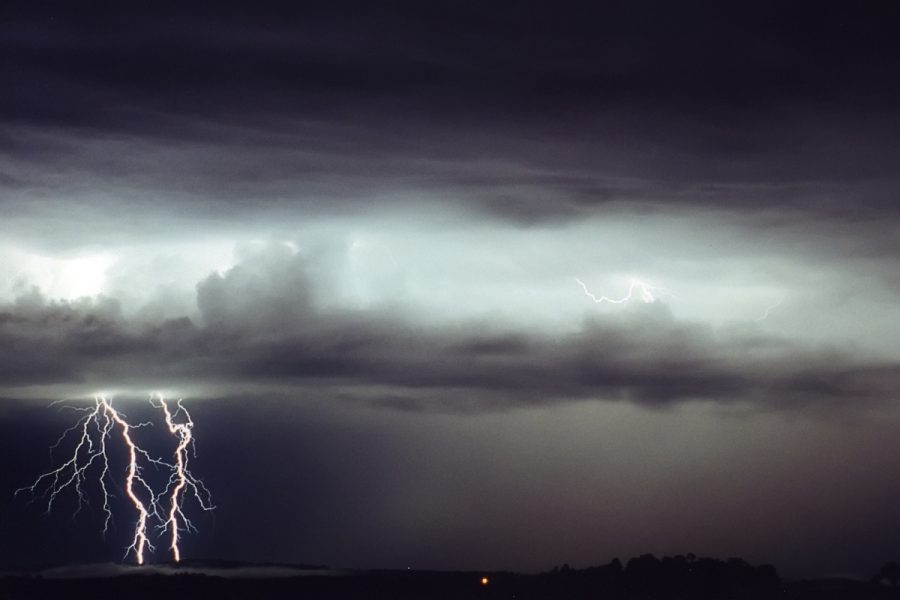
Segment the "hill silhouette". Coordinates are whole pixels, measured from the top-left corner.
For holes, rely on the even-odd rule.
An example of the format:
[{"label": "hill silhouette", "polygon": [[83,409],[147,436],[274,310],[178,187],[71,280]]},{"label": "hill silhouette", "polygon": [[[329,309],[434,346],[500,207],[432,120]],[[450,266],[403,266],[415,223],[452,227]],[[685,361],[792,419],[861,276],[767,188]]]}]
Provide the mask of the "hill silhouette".
[{"label": "hill silhouette", "polygon": [[[132,600],[207,598],[215,600],[313,598],[320,600],[390,599],[397,600],[504,599],[625,600],[746,600],[779,598],[787,600],[900,599],[895,563],[886,563],[869,582],[842,579],[828,579],[788,582],[782,580],[772,565],[753,566],[738,558],[723,560],[685,555],[658,557],[647,553],[623,563],[617,559],[606,564],[577,570],[565,565],[537,575],[501,572],[385,571],[336,571],[318,566],[311,569],[300,566],[268,565],[282,570],[277,575],[265,576],[265,566],[228,561],[194,561],[188,566],[144,571],[132,569],[113,575],[91,577],[89,569],[76,577],[58,569],[0,577],[0,598],[24,600],[54,598],[103,600],[125,598]],[[222,574],[221,568],[251,574],[241,578]],[[284,576],[284,567],[296,568],[297,576]],[[211,569],[207,573],[197,570],[204,567]]]}]

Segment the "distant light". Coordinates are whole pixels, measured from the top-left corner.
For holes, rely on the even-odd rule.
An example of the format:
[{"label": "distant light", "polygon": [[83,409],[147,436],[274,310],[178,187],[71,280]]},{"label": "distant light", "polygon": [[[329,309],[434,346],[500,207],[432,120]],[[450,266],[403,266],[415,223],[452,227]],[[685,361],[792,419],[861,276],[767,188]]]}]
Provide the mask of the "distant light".
[{"label": "distant light", "polygon": [[487,577],[482,577],[480,581],[481,585],[483,586],[487,586],[489,583],[489,578]]},{"label": "distant light", "polygon": [[117,261],[113,256],[102,254],[63,258],[45,256],[22,252],[13,257],[16,270],[29,284],[37,286],[44,294],[54,299],[74,300],[83,297],[91,297],[102,293],[106,282],[106,271]]}]

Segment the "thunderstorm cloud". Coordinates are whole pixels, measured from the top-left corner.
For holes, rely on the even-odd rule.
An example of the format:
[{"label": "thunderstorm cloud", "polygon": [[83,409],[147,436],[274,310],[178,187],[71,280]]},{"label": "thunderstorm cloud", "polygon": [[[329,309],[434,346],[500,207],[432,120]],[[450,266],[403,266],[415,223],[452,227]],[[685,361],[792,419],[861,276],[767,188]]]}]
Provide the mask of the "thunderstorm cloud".
[{"label": "thunderstorm cloud", "polygon": [[[900,522],[897,482],[900,369],[900,87],[896,5],[835,6],[806,2],[338,2],[324,3],[193,3],[174,14],[162,6],[51,7],[35,3],[0,7],[0,450],[4,483],[12,490],[31,479],[72,413],[44,411],[47,402],[108,392],[125,404],[162,388],[192,403],[202,471],[219,504],[212,535],[185,541],[192,556],[355,566],[540,569],[564,562],[584,566],[643,552],[691,552],[775,562],[802,574],[865,572],[900,553],[890,522]],[[0,563],[110,559],[102,543],[55,531],[79,525],[52,521],[32,531],[15,511],[0,514]],[[667,290],[652,302],[595,303],[589,295],[622,298],[636,279]]]},{"label": "thunderstorm cloud", "polygon": [[808,343],[756,328],[753,323],[719,326],[678,318],[661,302],[624,307],[621,311],[586,317],[571,330],[535,332],[485,319],[432,324],[387,307],[357,309],[326,306],[314,280],[321,262],[336,264],[321,248],[310,256],[280,244],[268,246],[221,273],[212,273],[196,284],[196,315],[157,319],[126,315],[115,299],[48,300],[36,289],[18,297],[0,311],[1,385],[34,385],[63,382],[86,385],[112,381],[152,387],[153,382],[223,381],[236,386],[289,386],[330,388],[388,406],[423,407],[435,400],[443,409],[484,409],[569,400],[609,400],[661,404],[690,400],[761,403],[770,408],[788,408],[792,405],[877,402],[887,400],[900,381],[899,363],[877,355],[850,352],[834,344]]}]

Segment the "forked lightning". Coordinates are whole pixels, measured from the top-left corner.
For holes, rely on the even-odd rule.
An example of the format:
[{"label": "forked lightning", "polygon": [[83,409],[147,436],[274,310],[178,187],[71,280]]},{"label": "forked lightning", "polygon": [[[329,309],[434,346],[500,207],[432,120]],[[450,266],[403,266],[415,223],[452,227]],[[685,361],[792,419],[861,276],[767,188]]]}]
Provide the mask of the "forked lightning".
[{"label": "forked lightning", "polygon": [[628,289],[626,295],[620,298],[613,298],[605,296],[597,296],[590,291],[585,283],[578,278],[574,279],[582,289],[585,295],[598,304],[606,303],[615,304],[626,304],[635,297],[635,291],[638,290],[640,300],[645,303],[651,303],[657,300],[660,295],[672,296],[671,292],[665,289],[634,278],[630,280]]},{"label": "forked lightning", "polygon": [[[70,489],[75,494],[77,502],[76,515],[88,500],[84,485],[90,476],[96,474],[101,492],[105,517],[102,532],[106,534],[113,517],[110,488],[114,482],[108,449],[113,440],[119,440],[128,454],[124,476],[124,492],[136,514],[132,540],[125,553],[126,558],[132,554],[138,564],[144,564],[147,551],[153,551],[151,524],[158,523],[157,528],[169,534],[172,554],[176,562],[180,560],[179,533],[183,530],[195,530],[183,511],[184,498],[194,498],[202,510],[212,510],[209,491],[188,469],[189,450],[193,450],[192,418],[179,399],[176,410],[172,411],[163,396],[152,396],[151,405],[162,409],[168,430],[177,440],[173,464],[155,457],[136,443],[132,434],[133,430],[153,425],[147,421],[131,425],[125,414],[115,408],[108,396],[98,395],[91,406],[72,409],[84,413],[77,423],[65,431],[51,448],[51,452],[62,446],[73,433],[76,437],[75,447],[70,457],[57,468],[41,475],[31,485],[16,490],[16,494],[24,492],[46,499],[48,513],[60,495]],[[147,466],[172,472],[162,493],[157,493],[142,473]],[[167,507],[162,506],[167,498]]]},{"label": "forked lightning", "polygon": [[[175,453],[175,465],[165,494],[170,498],[166,522],[163,528],[168,531],[170,538],[170,547],[175,561],[179,562],[181,558],[179,544],[180,522],[186,530],[196,530],[183,511],[182,504],[185,493],[189,492],[203,510],[209,510],[213,508],[209,503],[210,494],[202,482],[194,477],[188,468],[189,449],[193,449],[192,429],[194,425],[190,415],[179,399],[177,403],[177,409],[173,414],[164,400],[160,395],[158,401],[163,411],[169,432],[178,438],[178,444]],[[183,415],[184,422],[176,424],[175,420],[179,415]]]}]

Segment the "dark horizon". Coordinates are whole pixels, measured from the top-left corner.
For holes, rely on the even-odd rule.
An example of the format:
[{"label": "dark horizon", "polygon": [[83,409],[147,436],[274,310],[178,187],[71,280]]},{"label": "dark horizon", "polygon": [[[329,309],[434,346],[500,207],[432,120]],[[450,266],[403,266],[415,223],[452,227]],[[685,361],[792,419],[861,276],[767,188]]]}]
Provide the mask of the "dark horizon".
[{"label": "dark horizon", "polygon": [[571,600],[605,598],[641,598],[715,600],[728,598],[765,599],[777,596],[786,600],[820,598],[888,599],[897,598],[900,566],[897,562],[886,563],[870,578],[861,581],[844,578],[834,578],[793,581],[782,579],[773,565],[752,565],[737,557],[723,560],[686,555],[658,557],[648,555],[577,569],[565,564],[538,574],[483,571],[460,572],[411,570],[345,571],[272,565],[256,566],[239,563],[201,562],[177,566],[84,565],[0,576],[0,591],[18,598],[55,598],[63,594],[69,598],[118,598],[125,594],[138,598],[194,598],[199,597],[244,598],[255,595],[270,598],[314,597],[347,600],[354,598],[448,598],[520,598],[524,600],[559,597]]},{"label": "dark horizon", "polygon": [[15,492],[53,465],[47,451],[77,415],[50,402],[83,402],[104,391],[132,418],[157,421],[141,434],[155,453],[173,450],[146,398],[157,390],[184,400],[194,418],[195,472],[209,487],[217,510],[196,516],[197,531],[182,539],[186,557],[378,567],[538,571],[554,564],[586,565],[639,554],[737,556],[796,575],[867,574],[900,552],[900,409],[900,230],[900,37],[900,6],[890,3],[684,2],[366,3],[351,0],[325,3],[192,3],[190,7],[105,3],[84,7],[12,2],[0,7],[0,361],[0,520],[0,564],[117,560],[126,549],[132,517],[117,488],[113,530],[101,537],[102,510],[95,499],[74,519],[71,493],[50,517]]}]

